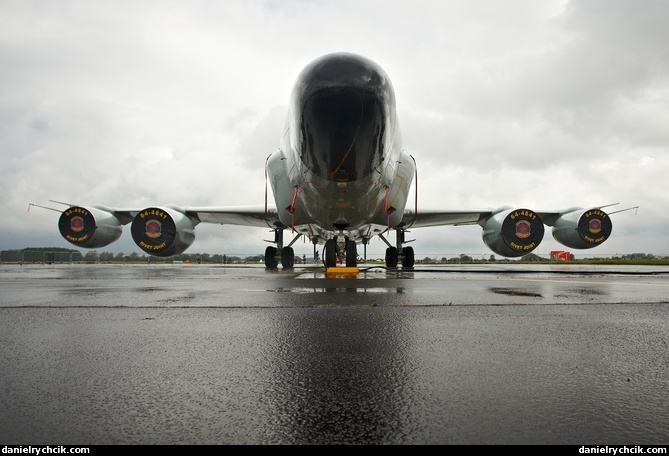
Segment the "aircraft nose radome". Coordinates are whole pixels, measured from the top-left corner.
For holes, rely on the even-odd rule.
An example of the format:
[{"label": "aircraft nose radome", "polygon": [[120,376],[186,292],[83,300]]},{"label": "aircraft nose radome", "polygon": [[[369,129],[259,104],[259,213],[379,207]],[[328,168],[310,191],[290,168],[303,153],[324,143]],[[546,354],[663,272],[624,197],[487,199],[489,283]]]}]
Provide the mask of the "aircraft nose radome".
[{"label": "aircraft nose radome", "polygon": [[[381,98],[387,97],[392,91],[390,81],[386,73],[376,62],[356,54],[342,52],[325,55],[311,62],[304,68],[299,78],[302,83],[298,85],[302,92],[298,97],[303,99],[315,91],[325,88],[337,87],[362,88],[373,91]],[[307,89],[311,93],[303,93]]]},{"label": "aircraft nose radome", "polygon": [[305,67],[304,72],[315,78],[320,78],[324,80],[334,80],[338,81],[352,74],[368,74],[368,76],[380,67],[375,63],[369,59],[352,53],[333,53],[317,58]]}]

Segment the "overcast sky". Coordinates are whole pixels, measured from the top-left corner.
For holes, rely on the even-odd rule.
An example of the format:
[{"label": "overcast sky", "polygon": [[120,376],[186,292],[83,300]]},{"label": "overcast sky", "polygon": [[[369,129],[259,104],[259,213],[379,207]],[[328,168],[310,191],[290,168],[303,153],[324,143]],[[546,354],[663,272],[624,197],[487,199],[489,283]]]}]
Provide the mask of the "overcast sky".
[{"label": "overcast sky", "polygon": [[[639,205],[639,209],[612,215],[613,235],[603,246],[574,254],[611,255],[638,252],[669,256],[669,2],[663,0],[498,0],[406,1],[378,0],[70,1],[0,0],[0,250],[28,247],[73,247],[58,235],[58,213],[28,206],[29,202],[55,207],[49,200],[126,207],[162,205],[264,205],[264,166],[266,157],[277,149],[293,81],[305,65],[325,53],[343,51],[361,54],[381,64],[394,84],[405,150],[416,158],[418,175],[418,208],[493,208],[507,204],[539,211],[620,203],[610,211]],[[265,229],[200,224],[189,252],[252,254],[263,253],[271,234]],[[492,254],[482,242],[480,226],[415,229],[410,234],[417,257],[452,254]],[[133,244],[128,224],[120,241],[98,251],[143,253]],[[547,255],[550,250],[570,250],[551,239],[550,228],[535,253]],[[382,253],[386,246],[376,238],[368,247],[368,254]],[[297,242],[296,254],[313,252],[310,243]]]}]

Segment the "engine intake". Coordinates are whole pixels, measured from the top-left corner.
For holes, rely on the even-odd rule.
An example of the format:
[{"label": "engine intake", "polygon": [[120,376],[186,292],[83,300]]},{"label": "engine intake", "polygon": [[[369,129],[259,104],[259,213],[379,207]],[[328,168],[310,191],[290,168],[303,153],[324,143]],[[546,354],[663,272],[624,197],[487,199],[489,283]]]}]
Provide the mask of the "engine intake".
[{"label": "engine intake", "polygon": [[485,244],[494,252],[505,257],[519,257],[532,252],[540,243],[543,239],[544,233],[544,224],[538,215],[533,211],[526,209],[503,208],[482,222],[483,232],[482,236]]},{"label": "engine intake", "polygon": [[122,224],[113,213],[102,208],[92,207],[73,206],[62,212],[58,222],[59,230],[63,238],[77,247],[92,248],[97,248],[106,246],[119,239],[122,233]]},{"label": "engine intake", "polygon": [[192,219],[177,207],[150,207],[139,212],[134,218],[131,225],[131,232],[134,242],[145,252],[154,256],[165,257],[181,254],[195,241],[194,227],[198,222]]},{"label": "engine intake", "polygon": [[608,214],[602,210],[597,208],[584,210],[586,209],[577,208],[560,216],[553,225],[552,234],[556,241],[568,247],[576,249],[589,249],[600,245],[610,237],[612,230],[612,223]]}]

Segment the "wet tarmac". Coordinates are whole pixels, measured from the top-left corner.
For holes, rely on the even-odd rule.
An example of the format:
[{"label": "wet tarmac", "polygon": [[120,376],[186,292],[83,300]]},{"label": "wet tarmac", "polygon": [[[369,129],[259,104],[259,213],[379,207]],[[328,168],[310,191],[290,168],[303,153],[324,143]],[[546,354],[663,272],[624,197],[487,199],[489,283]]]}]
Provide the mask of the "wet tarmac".
[{"label": "wet tarmac", "polygon": [[360,274],[328,276],[323,268],[315,266],[266,272],[264,268],[193,265],[99,265],[1,265],[0,273],[0,443],[19,445],[173,444],[469,444],[666,445],[669,441],[669,268],[490,265],[416,268],[412,273],[362,266]]}]

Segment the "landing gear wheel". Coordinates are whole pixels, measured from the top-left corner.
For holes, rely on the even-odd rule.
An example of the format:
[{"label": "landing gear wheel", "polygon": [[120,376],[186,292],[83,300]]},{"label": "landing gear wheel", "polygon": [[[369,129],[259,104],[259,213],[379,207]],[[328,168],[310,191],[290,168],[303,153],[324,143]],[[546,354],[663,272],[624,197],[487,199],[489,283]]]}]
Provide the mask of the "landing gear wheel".
[{"label": "landing gear wheel", "polygon": [[281,256],[281,261],[283,269],[288,268],[293,268],[294,264],[294,249],[291,247],[285,247],[282,249]]},{"label": "landing gear wheel", "polygon": [[386,249],[386,255],[385,260],[387,268],[388,267],[393,268],[397,267],[398,261],[398,252],[396,247],[390,247]]},{"label": "landing gear wheel", "polygon": [[357,247],[355,241],[348,240],[346,244],[346,267],[357,267]]},{"label": "landing gear wheel", "polygon": [[270,246],[268,246],[265,251],[265,264],[267,269],[276,269],[278,266],[278,262],[276,257],[277,249],[277,248]]},{"label": "landing gear wheel", "polygon": [[336,267],[336,244],[334,239],[330,239],[325,242],[324,264],[326,268]]},{"label": "landing gear wheel", "polygon": [[415,262],[414,257],[414,251],[412,247],[406,247],[402,249],[403,253],[403,255],[402,266],[406,268],[413,268]]}]

